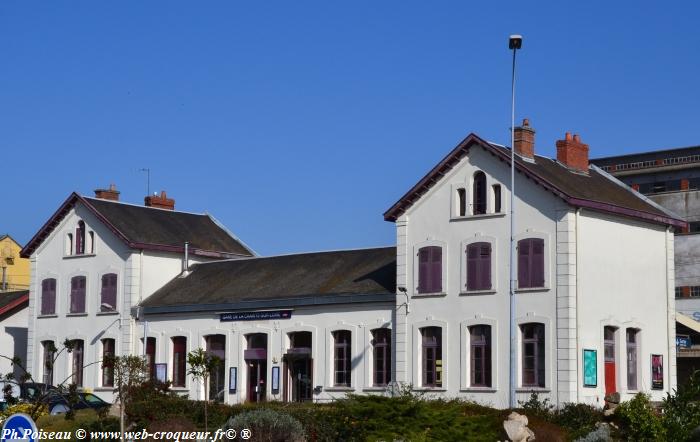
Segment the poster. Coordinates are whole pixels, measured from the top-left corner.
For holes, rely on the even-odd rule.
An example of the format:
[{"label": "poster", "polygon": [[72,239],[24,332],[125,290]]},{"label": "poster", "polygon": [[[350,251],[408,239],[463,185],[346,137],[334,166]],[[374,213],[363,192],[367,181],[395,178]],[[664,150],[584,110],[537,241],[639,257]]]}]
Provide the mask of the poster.
[{"label": "poster", "polygon": [[156,380],[159,382],[165,383],[167,380],[167,364],[165,363],[158,363],[156,364],[155,365],[155,370]]},{"label": "poster", "polygon": [[237,367],[230,367],[229,378],[229,390],[231,393],[235,393],[237,388]]},{"label": "poster", "polygon": [[272,369],[272,387],[271,385],[272,394],[278,394],[279,392],[279,381],[280,367],[278,366],[273,366]]},{"label": "poster", "polygon": [[657,390],[663,389],[663,355],[653,354],[651,356],[651,363],[652,383],[651,388]]},{"label": "poster", "polygon": [[597,387],[597,350],[591,349],[583,349],[583,383],[584,387]]}]

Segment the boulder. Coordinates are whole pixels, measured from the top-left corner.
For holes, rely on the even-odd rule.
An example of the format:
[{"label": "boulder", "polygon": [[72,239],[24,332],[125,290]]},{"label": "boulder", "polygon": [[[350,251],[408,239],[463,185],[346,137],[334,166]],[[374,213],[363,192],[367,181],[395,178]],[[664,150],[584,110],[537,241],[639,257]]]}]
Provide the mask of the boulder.
[{"label": "boulder", "polygon": [[527,417],[516,412],[512,412],[504,422],[503,425],[509,439],[514,442],[526,442],[535,440],[534,432],[527,427],[528,420]]}]

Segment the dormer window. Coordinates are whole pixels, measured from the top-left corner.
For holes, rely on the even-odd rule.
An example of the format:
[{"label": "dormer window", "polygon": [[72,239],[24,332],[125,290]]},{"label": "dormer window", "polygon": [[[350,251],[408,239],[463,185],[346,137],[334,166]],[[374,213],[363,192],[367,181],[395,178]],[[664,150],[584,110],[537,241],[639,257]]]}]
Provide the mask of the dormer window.
[{"label": "dormer window", "polygon": [[95,250],[95,235],[93,231],[87,229],[83,220],[78,220],[75,230],[66,234],[64,254],[67,256],[90,255],[94,254]]},{"label": "dormer window", "polygon": [[485,214],[487,209],[487,196],[486,177],[484,173],[479,171],[474,174],[473,185],[473,203],[472,207],[473,215]]}]

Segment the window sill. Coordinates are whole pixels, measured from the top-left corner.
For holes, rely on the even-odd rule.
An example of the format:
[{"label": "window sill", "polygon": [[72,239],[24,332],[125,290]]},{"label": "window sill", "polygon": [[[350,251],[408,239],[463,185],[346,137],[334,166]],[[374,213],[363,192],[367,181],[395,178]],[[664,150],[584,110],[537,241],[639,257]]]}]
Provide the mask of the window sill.
[{"label": "window sill", "polygon": [[414,293],[411,298],[425,298],[442,297],[446,297],[448,293],[442,292],[439,292],[435,293]]},{"label": "window sill", "polygon": [[550,393],[551,389],[544,387],[520,387],[516,389],[516,393]]},{"label": "window sill", "polygon": [[91,257],[95,257],[97,255],[93,253],[90,254],[83,254],[67,255],[63,256],[63,259],[75,259]]},{"label": "window sill", "polygon": [[114,392],[115,388],[113,387],[108,387],[102,386],[100,387],[95,387],[94,386],[93,391],[104,392]]},{"label": "window sill", "polygon": [[515,293],[541,292],[548,291],[551,289],[549,287],[545,286],[543,287],[523,288],[519,288],[515,289]]},{"label": "window sill", "polygon": [[460,292],[460,296],[469,296],[488,295],[497,293],[497,291],[493,289],[489,289],[487,290],[472,290],[464,291]]},{"label": "window sill", "polygon": [[189,389],[186,387],[171,387],[170,390],[176,393],[189,393]]},{"label": "window sill", "polygon": [[453,216],[450,218],[450,222],[457,221],[463,221],[475,219],[496,218],[505,217],[506,213],[504,212],[497,213],[490,213],[473,215],[457,216]]},{"label": "window sill", "polygon": [[461,392],[476,393],[496,393],[497,391],[498,390],[491,387],[466,387],[468,388],[464,388],[460,389]]},{"label": "window sill", "polygon": [[355,391],[355,388],[351,387],[335,386],[331,386],[333,387],[324,387],[324,391],[329,392],[350,392]]},{"label": "window sill", "polygon": [[88,313],[86,312],[82,312],[78,313],[68,313],[67,312],[66,317],[79,317],[88,316]]},{"label": "window sill", "polygon": [[37,317],[38,319],[49,318],[56,318],[59,316],[56,314],[46,314],[42,315],[38,315]]},{"label": "window sill", "polygon": [[417,388],[413,388],[413,391],[420,392],[447,392],[447,388],[441,387],[419,387]]},{"label": "window sill", "polygon": [[364,387],[362,390],[362,391],[367,392],[385,392],[387,389],[388,388],[384,386],[380,387],[379,386],[375,387]]},{"label": "window sill", "polygon": [[119,313],[119,312],[115,310],[116,311],[101,311],[96,313],[97,316],[107,316],[118,315]]}]

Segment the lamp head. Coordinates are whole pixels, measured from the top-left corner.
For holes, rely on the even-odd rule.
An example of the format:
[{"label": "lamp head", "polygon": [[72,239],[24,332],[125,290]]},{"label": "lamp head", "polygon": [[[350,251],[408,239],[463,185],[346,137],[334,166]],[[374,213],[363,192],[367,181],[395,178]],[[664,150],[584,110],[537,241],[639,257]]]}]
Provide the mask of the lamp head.
[{"label": "lamp head", "polygon": [[522,45],[522,41],[523,39],[521,35],[520,35],[514,34],[516,35],[511,35],[509,38],[509,49],[521,49]]}]

